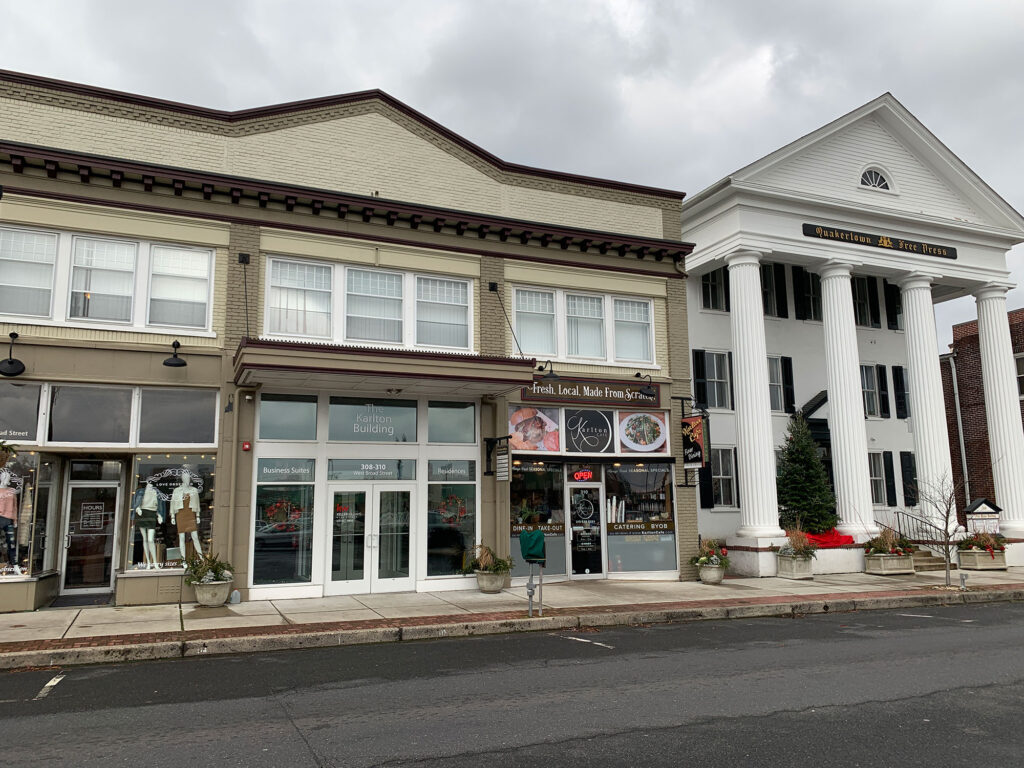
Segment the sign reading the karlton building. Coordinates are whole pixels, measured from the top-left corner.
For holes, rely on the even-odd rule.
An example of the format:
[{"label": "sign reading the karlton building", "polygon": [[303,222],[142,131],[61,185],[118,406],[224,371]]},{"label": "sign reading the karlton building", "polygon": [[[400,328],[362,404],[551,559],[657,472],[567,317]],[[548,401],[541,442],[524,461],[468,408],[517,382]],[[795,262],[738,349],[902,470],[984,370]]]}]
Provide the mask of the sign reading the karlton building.
[{"label": "sign reading the karlton building", "polygon": [[[536,381],[529,387],[522,388],[522,400],[527,401],[536,401],[607,405],[631,404],[638,405],[660,405],[660,384],[634,384],[622,382],[585,379],[561,379],[550,382]],[[653,388],[654,395],[645,394],[641,390],[648,386]]]},{"label": "sign reading the karlton building", "polygon": [[805,223],[801,226],[804,236],[812,237],[916,254],[920,255],[952,259],[957,259],[957,251],[954,247],[936,245],[914,240],[910,240],[888,235],[875,235]]}]

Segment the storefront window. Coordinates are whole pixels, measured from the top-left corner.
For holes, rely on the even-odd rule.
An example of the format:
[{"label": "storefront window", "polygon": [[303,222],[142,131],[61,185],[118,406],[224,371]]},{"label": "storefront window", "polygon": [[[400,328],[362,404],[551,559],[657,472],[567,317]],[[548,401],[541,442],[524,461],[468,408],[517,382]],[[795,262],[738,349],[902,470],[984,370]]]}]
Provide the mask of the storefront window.
[{"label": "storefront window", "polygon": [[182,567],[184,558],[193,554],[210,554],[215,478],[215,456],[207,454],[148,454],[135,456],[128,492],[129,522],[126,568],[130,570],[145,570]]},{"label": "storefront window", "polygon": [[37,384],[0,381],[0,439],[9,442],[27,441],[36,442],[41,385]]},{"label": "storefront window", "polygon": [[607,509],[606,525],[607,531],[609,572],[663,571],[676,569],[676,562],[671,465],[663,463],[653,464],[623,464],[605,468],[605,502]]},{"label": "storefront window", "polygon": [[[428,466],[428,495],[427,576],[444,576],[461,574],[466,552],[476,545],[477,515],[476,461],[429,461]],[[446,477],[452,479],[463,478],[471,482],[437,482],[433,480]]]},{"label": "storefront window", "polygon": [[329,440],[349,442],[386,442],[415,443],[417,439],[417,402],[413,400],[377,400],[357,398],[331,397],[329,409]]},{"label": "storefront window", "polygon": [[63,443],[128,443],[130,432],[132,390],[109,387],[85,387],[56,385],[51,387],[49,430],[49,441]]},{"label": "storefront window", "polygon": [[[39,456],[34,452],[24,451],[0,469],[0,578],[13,577],[37,573],[41,570],[46,540],[45,527],[49,509],[49,497],[47,493],[40,502],[39,493]],[[41,509],[41,519],[44,533],[36,540],[34,536],[37,511]]]},{"label": "storefront window", "polygon": [[143,444],[213,444],[215,440],[216,411],[217,393],[213,390],[191,389],[145,389],[141,389],[141,404],[139,442]]},{"label": "storefront window", "polygon": [[432,443],[476,443],[475,405],[473,403],[437,402],[431,401],[428,405],[428,441]]},{"label": "storefront window", "polygon": [[265,393],[260,395],[260,418],[259,437],[263,440],[316,440],[317,395],[294,395]]},{"label": "storefront window", "polygon": [[[314,459],[259,459],[254,530],[253,583],[259,585],[311,582],[314,517]],[[274,482],[266,482],[271,477]]]},{"label": "storefront window", "polygon": [[512,576],[527,576],[529,568],[520,555],[519,535],[522,530],[540,529],[544,531],[546,555],[545,573],[557,575],[566,573],[563,465],[535,463],[524,460],[515,460],[510,481],[511,520],[510,533],[510,551],[515,562]]}]

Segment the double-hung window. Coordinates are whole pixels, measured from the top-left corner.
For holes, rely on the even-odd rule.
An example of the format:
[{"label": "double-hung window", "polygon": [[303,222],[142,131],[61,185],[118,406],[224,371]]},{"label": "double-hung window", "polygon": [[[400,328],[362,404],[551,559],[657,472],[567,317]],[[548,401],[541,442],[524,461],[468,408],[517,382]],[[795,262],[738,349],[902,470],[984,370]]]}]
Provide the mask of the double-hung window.
[{"label": "double-hung window", "polygon": [[872,365],[861,365],[860,370],[864,411],[866,417],[875,417],[879,416],[879,400],[878,387],[876,373],[876,367]]},{"label": "double-hung window", "polygon": [[651,301],[644,299],[632,299],[603,295],[586,294],[557,289],[515,288],[515,333],[523,354],[563,359],[582,359],[598,362],[653,363],[653,326]]},{"label": "double-hung window", "polygon": [[864,327],[871,327],[871,320],[870,303],[868,282],[869,278],[861,276],[856,276],[852,278],[851,283],[855,321],[856,325]]},{"label": "double-hung window", "polygon": [[873,505],[886,505],[886,497],[885,476],[883,462],[883,456],[881,452],[869,452],[868,456],[869,462],[869,470],[872,501]]},{"label": "double-hung window", "polygon": [[420,345],[461,348],[469,348],[469,295],[468,284],[463,281],[418,276],[416,280],[417,290],[416,319],[416,343]]},{"label": "double-hung window", "polygon": [[77,237],[74,243],[69,318],[128,323],[132,318],[137,248],[136,243]]},{"label": "double-hung window", "polygon": [[[1024,356],[1018,356],[1016,359],[1016,367],[1018,390],[1020,396],[1024,398]],[[909,381],[908,383],[908,389],[909,387]]]},{"label": "double-hung window", "polygon": [[724,311],[728,310],[726,294],[726,268],[722,267],[705,274],[701,277],[702,299],[702,305],[704,309]]},{"label": "double-hung window", "polygon": [[51,312],[52,289],[57,251],[57,235],[50,233],[16,230],[0,230],[0,313],[48,318]]},{"label": "double-hung window", "polygon": [[711,471],[714,506],[736,507],[735,484],[735,472],[732,448],[711,448]]},{"label": "double-hung window", "polygon": [[706,352],[705,357],[708,407],[728,409],[732,407],[730,397],[728,354],[723,352]]},{"label": "double-hung window", "polygon": [[346,300],[346,339],[358,341],[376,341],[398,343],[403,341],[403,280],[400,274],[349,268],[347,277]]},{"label": "double-hung window", "polygon": [[763,307],[764,315],[770,317],[778,317],[779,313],[776,298],[775,272],[773,264],[762,264],[760,267],[760,276]]},{"label": "double-hung window", "polygon": [[275,334],[326,337],[331,336],[331,290],[332,274],[329,266],[273,259],[270,264],[270,278],[267,320],[268,332]]},{"label": "double-hung window", "polygon": [[154,245],[151,255],[151,277],[149,297],[149,323],[159,325],[205,328],[208,323],[208,305],[211,258],[209,252]]},{"label": "double-hung window", "polygon": [[768,362],[770,405],[772,411],[781,412],[785,410],[784,393],[784,387],[782,367],[782,361],[780,357],[775,357],[769,356],[767,360]]},{"label": "double-hung window", "polygon": [[818,321],[822,321],[823,316],[822,305],[822,296],[820,276],[811,272],[808,276],[807,291],[808,319]]}]

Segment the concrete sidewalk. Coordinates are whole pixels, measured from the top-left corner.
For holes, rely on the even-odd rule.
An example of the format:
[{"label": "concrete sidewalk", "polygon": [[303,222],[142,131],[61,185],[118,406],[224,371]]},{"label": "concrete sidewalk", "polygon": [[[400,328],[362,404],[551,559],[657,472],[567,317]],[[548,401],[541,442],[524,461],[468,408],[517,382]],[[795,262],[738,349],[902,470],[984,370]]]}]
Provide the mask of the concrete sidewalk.
[{"label": "concrete sidewalk", "polygon": [[402,593],[250,602],[213,608],[193,604],[122,607],[59,608],[0,615],[0,668],[7,669],[135,660],[407,640],[537,630],[576,629],[583,627],[758,616],[790,616],[811,613],[977,602],[1024,600],[1024,568],[1011,568],[1007,571],[969,572],[967,592],[944,589],[944,572],[924,572],[909,576],[875,576],[864,574],[818,575],[811,582],[772,578],[731,578],[714,587],[695,582],[601,581],[549,583],[544,588],[544,617],[528,618],[526,589],[520,586],[490,596],[474,590],[433,593]]}]

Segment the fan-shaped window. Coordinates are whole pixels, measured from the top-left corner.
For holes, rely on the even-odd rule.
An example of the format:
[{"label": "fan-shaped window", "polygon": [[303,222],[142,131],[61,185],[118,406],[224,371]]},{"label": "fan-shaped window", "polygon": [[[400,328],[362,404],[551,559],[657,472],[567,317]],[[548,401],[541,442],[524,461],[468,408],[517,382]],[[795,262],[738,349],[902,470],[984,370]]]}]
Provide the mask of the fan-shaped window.
[{"label": "fan-shaped window", "polygon": [[868,169],[861,175],[860,185],[872,188],[886,190],[890,190],[890,184],[884,175],[876,169]]}]

